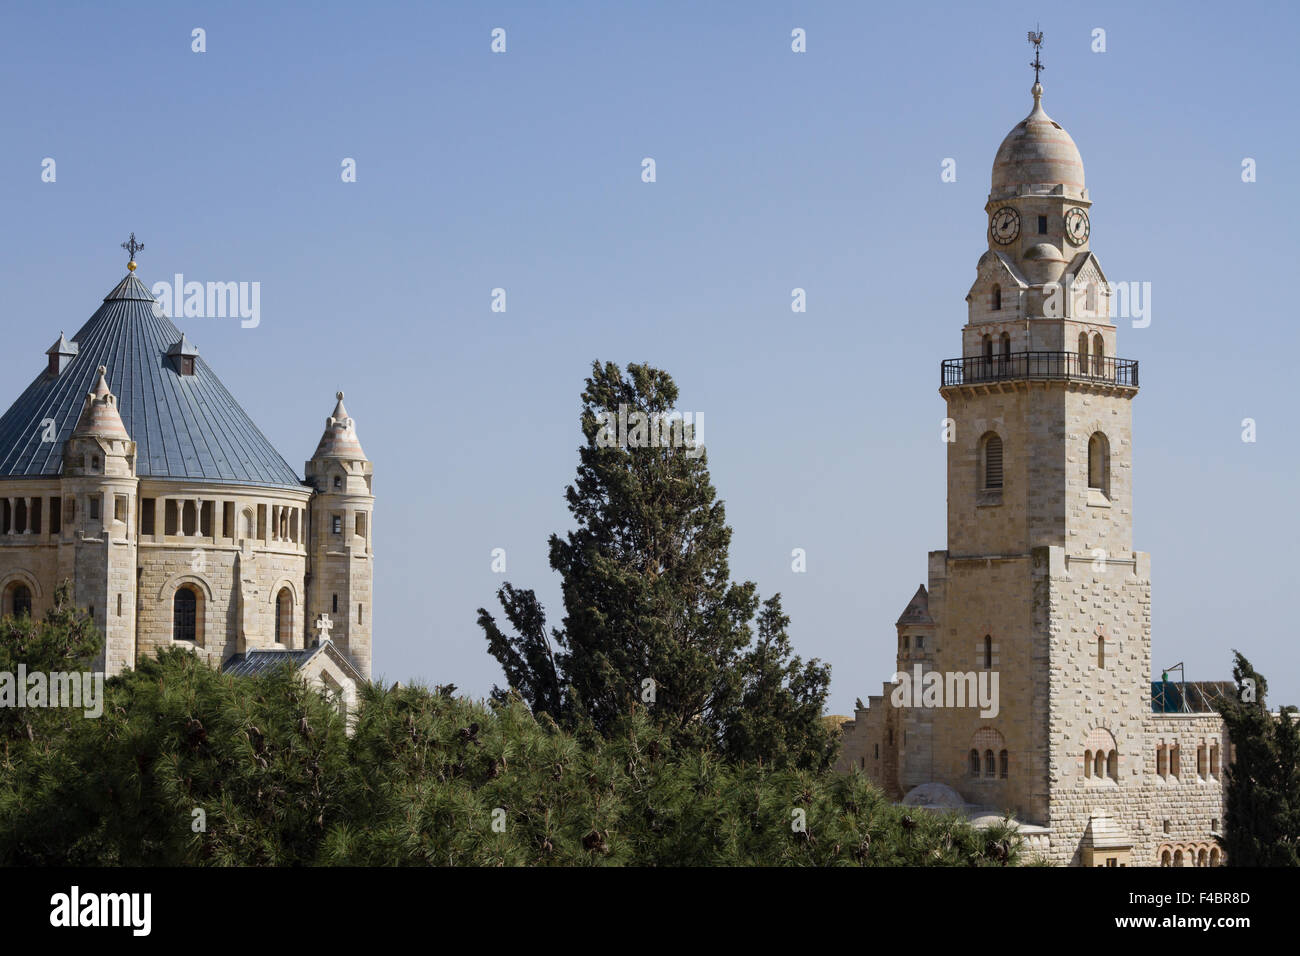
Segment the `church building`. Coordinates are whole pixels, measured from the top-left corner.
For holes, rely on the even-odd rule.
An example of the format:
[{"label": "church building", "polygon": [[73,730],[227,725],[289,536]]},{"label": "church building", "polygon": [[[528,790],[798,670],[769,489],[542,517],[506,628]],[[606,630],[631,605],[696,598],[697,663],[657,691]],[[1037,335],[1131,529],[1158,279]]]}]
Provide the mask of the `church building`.
[{"label": "church building", "polygon": [[[928,582],[917,590],[896,623],[896,676],[844,725],[840,769],[857,768],[905,804],[958,810],[979,822],[1012,811],[1033,854],[1059,864],[1092,866],[1217,865],[1224,859],[1215,839],[1224,818],[1223,770],[1231,756],[1224,727],[1211,702],[1233,684],[1178,685],[1152,679],[1150,556],[1133,548],[1133,403],[1139,390],[1138,361],[1119,357],[1118,329],[1110,317],[1111,287],[1091,246],[1090,198],[1081,157],[1069,133],[1046,113],[1036,73],[1031,113],[1007,134],[995,157],[987,205],[987,249],[978,260],[961,337],[961,357],[941,362],[940,394],[947,404],[947,549],[929,553]],[[979,688],[993,691],[993,707],[976,703]]]},{"label": "church building", "polygon": [[134,666],[141,656],[172,646],[188,648],[216,667],[248,674],[286,660],[348,702],[371,671],[373,472],[340,393],[302,476],[275,450],[136,275],[134,234],[128,272],[71,340],[61,332],[31,383],[0,419],[0,614],[39,617],[51,606],[56,586],[70,581],[77,606],[87,609],[106,641],[101,666],[110,676]]}]

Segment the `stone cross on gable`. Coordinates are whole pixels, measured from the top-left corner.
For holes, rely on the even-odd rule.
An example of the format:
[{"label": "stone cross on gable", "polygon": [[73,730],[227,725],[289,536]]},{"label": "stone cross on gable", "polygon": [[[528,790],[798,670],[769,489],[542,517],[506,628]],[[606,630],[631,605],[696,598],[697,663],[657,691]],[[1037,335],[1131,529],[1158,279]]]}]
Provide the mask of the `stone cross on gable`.
[{"label": "stone cross on gable", "polygon": [[330,632],[333,628],[334,624],[328,614],[322,613],[315,624],[318,643],[322,643],[330,641]]}]

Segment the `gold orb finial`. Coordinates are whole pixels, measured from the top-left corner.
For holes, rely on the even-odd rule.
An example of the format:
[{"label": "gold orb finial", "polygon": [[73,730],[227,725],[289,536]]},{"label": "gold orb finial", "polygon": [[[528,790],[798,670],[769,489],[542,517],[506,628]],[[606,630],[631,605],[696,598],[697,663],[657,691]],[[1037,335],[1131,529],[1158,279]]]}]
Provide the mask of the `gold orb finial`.
[{"label": "gold orb finial", "polygon": [[127,267],[130,272],[134,272],[137,268],[137,263],[133,260],[129,262]]}]

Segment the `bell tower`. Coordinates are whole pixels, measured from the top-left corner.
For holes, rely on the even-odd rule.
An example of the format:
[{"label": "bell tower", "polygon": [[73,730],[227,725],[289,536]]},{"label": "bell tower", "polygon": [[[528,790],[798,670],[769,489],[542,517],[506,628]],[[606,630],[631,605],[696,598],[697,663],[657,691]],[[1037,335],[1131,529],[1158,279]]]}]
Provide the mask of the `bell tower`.
[{"label": "bell tower", "polygon": [[[1056,827],[1061,810],[1052,794],[1082,782],[1085,742],[1091,731],[1103,731],[1119,743],[1113,781],[1088,781],[1089,810],[1113,805],[1141,759],[1143,691],[1149,668],[1149,567],[1147,556],[1132,551],[1131,404],[1138,391],[1138,362],[1117,357],[1116,327],[1108,316],[1110,289],[1091,246],[1091,204],[1080,154],[1069,134],[1045,112],[1043,86],[1034,77],[1031,112],[1007,134],[995,156],[987,204],[986,242],[969,295],[959,357],[942,362],[940,393],[947,405],[947,550],[930,555],[929,613],[937,623],[931,666],[938,671],[997,675],[996,716],[982,716],[978,708],[944,707],[934,713],[931,743],[934,778],[954,788],[971,804],[1012,808],[1025,823]],[[919,766],[924,758],[903,754],[901,766]]]}]

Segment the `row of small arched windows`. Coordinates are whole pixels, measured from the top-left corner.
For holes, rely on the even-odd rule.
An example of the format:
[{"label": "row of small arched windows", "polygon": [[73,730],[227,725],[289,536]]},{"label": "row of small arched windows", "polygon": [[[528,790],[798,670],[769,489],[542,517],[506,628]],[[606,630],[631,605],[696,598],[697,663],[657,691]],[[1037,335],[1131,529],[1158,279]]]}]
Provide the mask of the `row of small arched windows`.
[{"label": "row of small arched windows", "polygon": [[1084,758],[1084,778],[1118,780],[1118,758],[1117,751],[1113,750],[1106,751],[1100,749],[1096,751],[1086,750]]},{"label": "row of small arched windows", "polygon": [[[1096,311],[1098,307],[1097,288],[1096,283],[1089,282],[1084,288],[1084,308],[1090,312]],[[992,311],[1000,311],[1002,307],[1002,290],[1000,284],[995,283],[990,289],[990,303]]]},{"label": "row of small arched windows", "polygon": [[1095,332],[1091,338],[1091,350],[1089,346],[1089,335],[1085,332],[1081,332],[1078,337],[1078,361],[1080,374],[1102,375],[1104,371],[1105,350],[1102,336]]},{"label": "row of small arched windows", "polygon": [[1171,849],[1166,847],[1162,849],[1160,857],[1160,867],[1181,867],[1185,866],[1204,867],[1217,867],[1222,863],[1222,857],[1219,848],[1203,846],[1199,848],[1189,847],[1185,854],[1182,848]]},{"label": "row of small arched windows", "polygon": [[1009,774],[1009,753],[1004,749],[997,755],[996,764],[993,750],[989,749],[984,751],[982,763],[980,752],[976,749],[971,749],[968,756],[969,762],[969,772],[971,777],[981,777],[981,770],[984,778],[992,778],[996,776],[1005,779]]}]

